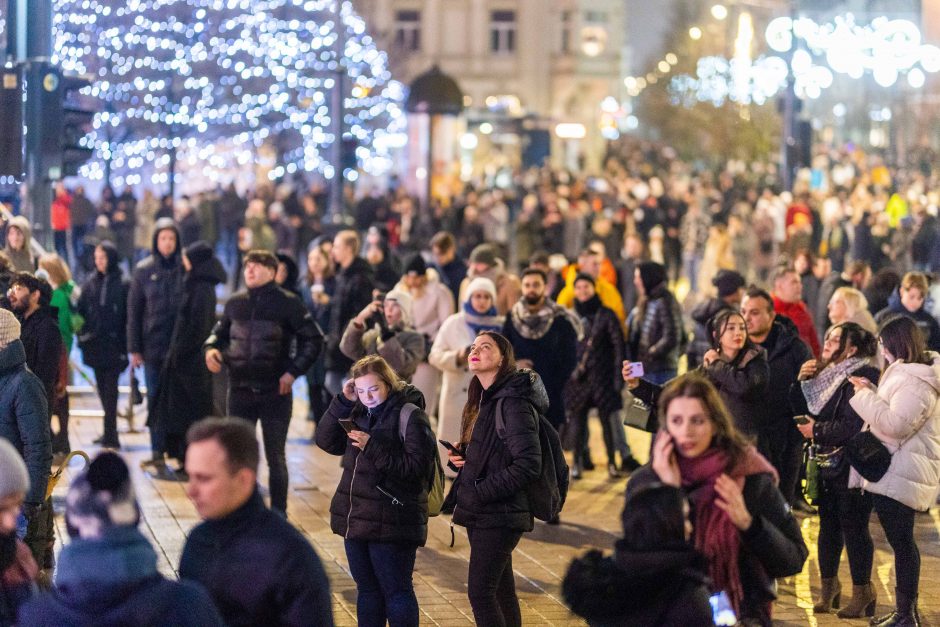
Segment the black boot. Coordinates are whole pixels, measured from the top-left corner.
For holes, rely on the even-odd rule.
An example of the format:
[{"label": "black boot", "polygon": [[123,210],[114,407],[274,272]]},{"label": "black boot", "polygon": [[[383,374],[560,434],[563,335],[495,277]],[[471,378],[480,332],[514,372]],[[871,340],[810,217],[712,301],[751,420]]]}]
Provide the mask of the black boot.
[{"label": "black boot", "polygon": [[921,624],[919,614],[916,607],[917,599],[916,595],[910,596],[896,589],[896,609],[888,615],[873,619],[869,624],[874,627],[920,627]]}]

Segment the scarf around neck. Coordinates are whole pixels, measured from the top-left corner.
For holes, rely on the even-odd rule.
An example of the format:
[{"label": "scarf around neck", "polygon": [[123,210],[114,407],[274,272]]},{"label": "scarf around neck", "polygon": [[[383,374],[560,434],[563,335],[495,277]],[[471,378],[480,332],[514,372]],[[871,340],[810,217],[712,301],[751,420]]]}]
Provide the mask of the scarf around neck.
[{"label": "scarf around neck", "polygon": [[541,339],[550,329],[556,318],[563,317],[569,321],[574,329],[578,340],[583,338],[583,329],[579,318],[550,299],[546,298],[541,308],[536,313],[530,313],[523,298],[516,302],[513,306],[510,313],[513,325],[523,338],[533,340]]},{"label": "scarf around neck", "polygon": [[584,302],[575,299],[574,303],[575,309],[579,316],[584,317],[592,316],[598,312],[602,305],[602,303],[598,295],[596,293],[593,297]]},{"label": "scarf around neck", "polygon": [[728,468],[729,461],[726,453],[714,447],[694,459],[677,456],[683,489],[691,496],[694,492],[694,546],[706,556],[709,566],[709,574],[717,589],[726,591],[736,612],[740,616],[744,594],[739,569],[739,557],[741,542],[740,532],[723,510],[716,505],[717,495],[714,484],[722,473],[728,474],[743,489],[745,478],[750,475],[765,473],[772,474],[775,484],[778,480],[777,470],[752,446],[748,446],[743,460],[733,468]]},{"label": "scarf around neck", "polygon": [[810,414],[819,415],[831,398],[850,374],[866,363],[866,359],[859,357],[850,357],[838,363],[828,365],[813,378],[800,383]]},{"label": "scarf around neck", "polygon": [[498,315],[495,305],[483,314],[478,313],[472,306],[468,299],[463,305],[464,318],[465,322],[472,332],[475,338],[481,331],[490,331],[501,332],[503,325],[503,317]]}]

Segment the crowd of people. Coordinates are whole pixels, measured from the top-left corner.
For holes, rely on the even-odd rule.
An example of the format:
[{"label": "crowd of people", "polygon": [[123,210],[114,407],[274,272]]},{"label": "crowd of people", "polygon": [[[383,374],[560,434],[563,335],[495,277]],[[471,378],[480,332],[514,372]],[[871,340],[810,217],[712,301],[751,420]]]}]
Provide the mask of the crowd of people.
[{"label": "crowd of people", "polygon": [[[27,219],[8,220],[0,264],[0,433],[0,458],[1,626],[21,611],[21,624],[88,624],[92,616],[153,625],[159,608],[184,602],[193,610],[173,624],[331,624],[328,580],[311,546],[286,522],[290,479],[285,451],[296,379],[305,378],[316,447],[342,458],[342,475],[330,508],[332,531],[344,539],[361,625],[418,625],[419,609],[412,578],[417,551],[427,541],[428,519],[441,511],[466,529],[471,548],[467,587],[474,618],[480,625],[521,625],[512,567],[512,552],[536,518],[530,491],[546,462],[545,428],[569,451],[571,480],[596,470],[589,437],[591,416],[599,420],[609,480],[628,477],[621,538],[611,558],[594,551],[573,564],[563,587],[571,608],[594,624],[711,624],[710,597],[717,592],[742,623],[770,625],[777,579],[801,572],[808,552],[794,513],[819,514],[819,587],[815,610],[853,619],[876,614],[869,515],[875,510],[896,558],[895,609],[881,625],[918,624],[919,559],[913,515],[934,505],[940,486],[940,341],[933,273],[940,271],[940,228],[933,172],[893,169],[861,153],[821,153],[791,192],[777,190],[768,168],[731,163],[718,174],[696,170],[662,147],[641,143],[612,150],[603,176],[586,178],[547,169],[518,173],[509,189],[473,185],[423,210],[404,189],[347,198],[343,210],[326,216],[323,190],[289,182],[241,195],[234,186],[179,200],[105,191],[96,205],[79,189],[58,188],[53,209],[56,252],[35,254]],[[144,465],[161,480],[182,481],[204,522],[191,532],[179,566],[180,584],[158,575],[123,460],[117,425],[118,380],[128,367],[143,370],[152,456]],[[46,491],[52,460],[69,452],[67,383],[73,342],[93,375],[104,412],[100,454],[70,488],[65,516],[72,541],[61,550],[54,583],[52,505]],[[624,431],[624,412],[645,411],[654,440],[645,466],[633,455]],[[838,564],[845,546],[852,576],[852,599],[842,608]],[[268,507],[257,485],[258,423],[268,469]],[[670,577],[683,602],[658,594],[657,586]],[[445,499],[436,487],[439,472],[452,480]],[[52,590],[36,596],[35,580]],[[871,459],[889,460],[874,473]],[[594,603],[605,589],[617,596]]]}]

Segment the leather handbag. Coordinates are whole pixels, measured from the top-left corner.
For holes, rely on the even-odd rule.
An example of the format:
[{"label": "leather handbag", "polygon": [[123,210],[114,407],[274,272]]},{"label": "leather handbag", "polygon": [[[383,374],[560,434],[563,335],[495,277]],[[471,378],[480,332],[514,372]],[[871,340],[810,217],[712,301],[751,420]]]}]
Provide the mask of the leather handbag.
[{"label": "leather handbag", "polygon": [[650,433],[655,433],[658,429],[658,420],[651,407],[640,399],[630,395],[630,400],[625,404],[623,424]]},{"label": "leather handbag", "polygon": [[864,430],[852,437],[845,447],[845,452],[850,465],[865,479],[872,482],[877,482],[885,475],[890,465],[892,455],[885,445],[870,431]]},{"label": "leather handbag", "polygon": [[839,476],[845,468],[846,461],[845,448],[841,446],[839,447],[827,447],[824,453],[817,448],[815,455],[815,460],[819,473],[820,478],[825,479],[833,479]]}]

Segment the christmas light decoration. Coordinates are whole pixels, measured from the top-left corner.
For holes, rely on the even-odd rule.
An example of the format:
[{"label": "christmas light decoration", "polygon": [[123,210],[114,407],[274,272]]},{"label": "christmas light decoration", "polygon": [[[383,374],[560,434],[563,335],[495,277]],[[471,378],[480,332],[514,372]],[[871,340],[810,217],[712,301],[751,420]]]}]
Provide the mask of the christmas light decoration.
[{"label": "christmas light decoration", "polygon": [[81,174],[91,179],[103,179],[105,160],[116,174],[113,184],[166,184],[171,158],[214,181],[251,170],[261,146],[270,146],[277,156],[269,175],[272,179],[302,171],[322,173],[328,179],[335,175],[327,157],[334,141],[331,96],[341,75],[344,95],[343,139],[355,147],[355,156],[362,170],[375,175],[391,167],[391,151],[404,131],[404,87],[390,77],[387,55],[378,49],[349,1],[325,0],[129,0],[119,3],[108,0],[54,0],[54,59],[65,71],[92,75],[97,80],[90,94],[103,100],[106,110],[97,117],[92,138],[99,158],[87,165]]}]

